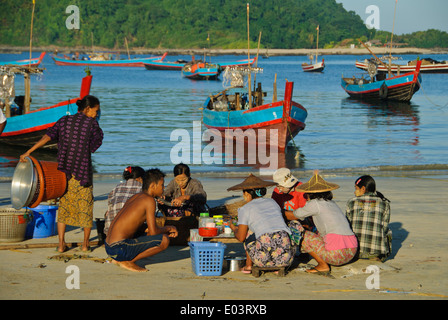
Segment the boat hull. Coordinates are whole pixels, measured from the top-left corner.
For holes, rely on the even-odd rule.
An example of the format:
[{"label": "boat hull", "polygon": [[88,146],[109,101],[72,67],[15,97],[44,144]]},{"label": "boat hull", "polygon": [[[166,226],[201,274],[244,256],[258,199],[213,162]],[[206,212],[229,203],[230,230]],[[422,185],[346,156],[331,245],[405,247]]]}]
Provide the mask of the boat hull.
[{"label": "boat hull", "polygon": [[315,64],[302,63],[302,70],[305,72],[321,72],[324,70],[325,66],[324,60],[321,61],[323,62],[319,62]]},{"label": "boat hull", "polygon": [[46,53],[47,52],[42,52],[39,58],[35,58],[22,60],[13,61],[5,62],[0,62],[0,65],[12,65],[25,66],[30,65],[33,67],[38,67],[42,61]]},{"label": "boat hull", "polygon": [[352,79],[348,78],[341,78],[341,86],[351,97],[364,100],[383,100],[402,101],[407,102],[411,100],[414,93],[419,90],[421,81],[422,81],[418,71],[413,71],[415,72],[408,73],[398,76],[393,77],[380,81],[361,83],[351,83]]},{"label": "boat hull", "polygon": [[[307,117],[307,111],[304,107],[290,99],[292,96],[292,83],[287,83],[287,88],[284,100],[273,103],[263,105],[247,110],[216,111],[204,106],[203,115],[203,123],[207,128],[218,130],[224,138],[229,138],[229,130],[235,134],[235,130],[240,130],[235,139],[247,137],[247,141],[243,140],[246,144],[254,141],[258,145],[275,145],[279,151],[284,151],[289,141],[297,135],[300,131],[305,129],[305,121]],[[277,131],[278,135],[276,140],[272,140],[273,134]],[[210,97],[205,104],[209,106]]]},{"label": "boat hull", "polygon": [[[76,114],[78,109],[76,101],[89,94],[92,80],[92,76],[86,76],[83,79],[79,98],[74,98],[49,107],[45,107],[32,111],[28,113],[7,118],[7,123],[3,132],[0,136],[0,144],[6,144],[16,146],[31,147],[42,138],[48,128],[52,127],[62,116]],[[46,149],[57,149],[57,145],[56,142],[51,141],[41,148]]]},{"label": "boat hull", "polygon": [[108,67],[144,67],[144,63],[149,62],[153,60],[160,60],[164,56],[159,56],[144,58],[129,59],[119,60],[71,60],[56,56],[52,56],[53,59],[56,65],[63,66],[85,66]]},{"label": "boat hull", "polygon": [[154,61],[149,61],[144,63],[144,67],[148,70],[163,70],[180,71],[185,64],[185,63],[174,62]]}]

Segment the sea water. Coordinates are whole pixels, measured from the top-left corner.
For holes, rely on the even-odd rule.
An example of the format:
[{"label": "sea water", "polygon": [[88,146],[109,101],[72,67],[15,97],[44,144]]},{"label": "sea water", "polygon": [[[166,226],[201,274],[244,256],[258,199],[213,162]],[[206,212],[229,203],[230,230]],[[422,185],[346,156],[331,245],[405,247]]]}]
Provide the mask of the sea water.
[{"label": "sea water", "polygon": [[[304,106],[309,111],[305,129],[298,134],[288,148],[281,164],[293,169],[307,170],[318,169],[322,170],[352,168],[413,165],[422,167],[434,164],[448,164],[448,74],[422,74],[422,88],[415,94],[410,103],[371,103],[350,99],[340,85],[341,77],[360,76],[364,72],[355,67],[355,60],[363,60],[370,56],[329,55],[324,56],[326,67],[323,73],[304,73],[301,69],[301,64],[308,61],[307,56],[274,56],[267,59],[260,57],[257,64],[264,70],[256,75],[256,83],[261,82],[266,93],[265,102],[272,101],[274,79],[277,74],[277,93],[279,101],[283,97],[286,80],[294,82],[293,100]],[[99,98],[101,103],[101,114],[100,125],[104,132],[103,144],[93,155],[94,171],[101,174],[121,174],[127,165],[140,166],[146,169],[157,167],[169,173],[181,155],[193,172],[210,173],[257,170],[257,165],[247,164],[206,163],[201,159],[195,162],[193,158],[194,126],[198,124],[203,132],[207,129],[201,124],[203,103],[209,95],[223,90],[223,74],[215,81],[195,81],[183,78],[180,71],[151,71],[144,68],[118,67],[90,67],[93,77],[91,93]],[[56,66],[48,53],[40,66],[45,68],[43,75],[32,77],[31,85],[32,109],[53,104],[78,96],[85,67]],[[19,157],[26,149],[8,147],[0,144],[0,177],[11,177]],[[191,136],[191,148],[173,158],[173,149],[179,146],[181,138],[173,133],[180,131]],[[29,58],[29,53],[18,54],[0,54],[0,62]],[[248,58],[246,56],[213,56],[206,59],[212,62],[231,61]],[[55,153],[39,152],[32,154],[41,159],[48,160],[56,159]],[[16,95],[23,94],[23,76],[16,76]],[[166,57],[170,62],[180,59],[191,60],[190,56],[179,55]],[[437,60],[448,60],[448,54],[435,54],[430,57]],[[415,59],[418,55],[402,55],[402,63]],[[199,141],[202,152],[208,143]]]}]

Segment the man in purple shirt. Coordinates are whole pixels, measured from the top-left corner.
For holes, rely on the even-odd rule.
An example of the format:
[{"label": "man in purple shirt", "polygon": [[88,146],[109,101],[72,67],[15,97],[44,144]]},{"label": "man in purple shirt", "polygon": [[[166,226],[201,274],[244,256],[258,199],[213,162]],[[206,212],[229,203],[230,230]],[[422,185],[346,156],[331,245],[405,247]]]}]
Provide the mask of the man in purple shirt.
[{"label": "man in purple shirt", "polygon": [[95,152],[102,144],[103,136],[103,132],[98,123],[97,118],[100,112],[100,102],[96,97],[88,95],[81,100],[77,100],[78,110],[78,114],[65,116],[59,119],[36,144],[20,157],[20,161],[26,161],[25,157],[29,156],[33,151],[43,146],[52,139],[58,142],[58,169],[66,174],[68,182],[67,191],[60,199],[58,214],[58,229],[59,241],[58,252],[64,252],[67,248],[65,241],[65,229],[67,224],[84,228],[84,239],[82,247],[82,251],[90,251],[89,242],[90,234],[93,222],[93,188],[92,184],[93,176],[93,172],[91,160],[91,153]]}]

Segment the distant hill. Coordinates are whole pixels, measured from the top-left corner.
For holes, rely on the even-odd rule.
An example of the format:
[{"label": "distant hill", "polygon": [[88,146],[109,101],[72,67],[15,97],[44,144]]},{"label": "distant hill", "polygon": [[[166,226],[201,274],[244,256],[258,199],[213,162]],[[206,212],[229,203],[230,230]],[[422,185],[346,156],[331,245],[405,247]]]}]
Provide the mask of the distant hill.
[{"label": "distant hill", "polygon": [[[191,48],[205,48],[240,49],[247,48],[247,30],[246,1],[238,0],[36,0],[33,34],[33,46],[89,47],[93,45],[105,48],[125,48],[125,37],[130,48],[164,48],[168,49]],[[367,29],[361,18],[352,11],[348,12],[334,0],[252,0],[250,4],[250,32],[251,48],[256,48],[260,31],[262,32],[261,47],[282,49],[315,48],[316,26],[320,25],[319,47],[334,47],[346,39],[355,39],[360,38],[365,41],[378,36],[384,43],[387,33]],[[0,0],[0,45],[21,46],[29,45],[32,0]],[[395,36],[394,41],[408,43],[409,45],[427,48],[434,47],[448,47],[448,33],[435,30],[407,35]],[[79,7],[80,29],[67,29],[66,22],[72,12],[66,13],[66,8],[71,5]]]},{"label": "distant hill", "polygon": [[[33,45],[40,46],[52,45],[63,46],[89,46],[93,45],[109,48],[124,48],[126,38],[130,47],[163,48],[203,48],[208,46],[218,48],[247,48],[247,29],[246,1],[235,0],[75,0],[36,0],[33,34]],[[348,12],[333,0],[250,0],[250,38],[254,48],[257,44],[259,32],[262,31],[261,47],[286,49],[297,48],[311,48],[315,46],[316,28],[320,24],[319,46],[340,41],[346,38],[368,36],[369,32],[360,17],[353,12]],[[23,46],[29,43],[32,0],[16,0],[12,1],[0,0],[1,5],[0,18],[0,44]],[[70,5],[79,6],[80,16],[80,29],[67,30],[65,22],[70,15],[65,9]]]}]

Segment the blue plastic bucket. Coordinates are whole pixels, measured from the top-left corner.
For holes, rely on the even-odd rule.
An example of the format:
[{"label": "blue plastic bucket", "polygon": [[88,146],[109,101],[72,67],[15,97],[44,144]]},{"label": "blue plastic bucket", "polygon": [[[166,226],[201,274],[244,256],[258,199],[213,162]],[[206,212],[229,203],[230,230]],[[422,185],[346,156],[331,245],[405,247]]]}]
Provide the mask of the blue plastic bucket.
[{"label": "blue plastic bucket", "polygon": [[33,220],[28,224],[25,237],[29,239],[34,238],[44,238],[52,236],[56,234],[56,223],[55,225],[56,218],[56,214],[58,206],[39,205],[34,208],[26,208],[32,211],[33,216]]}]

